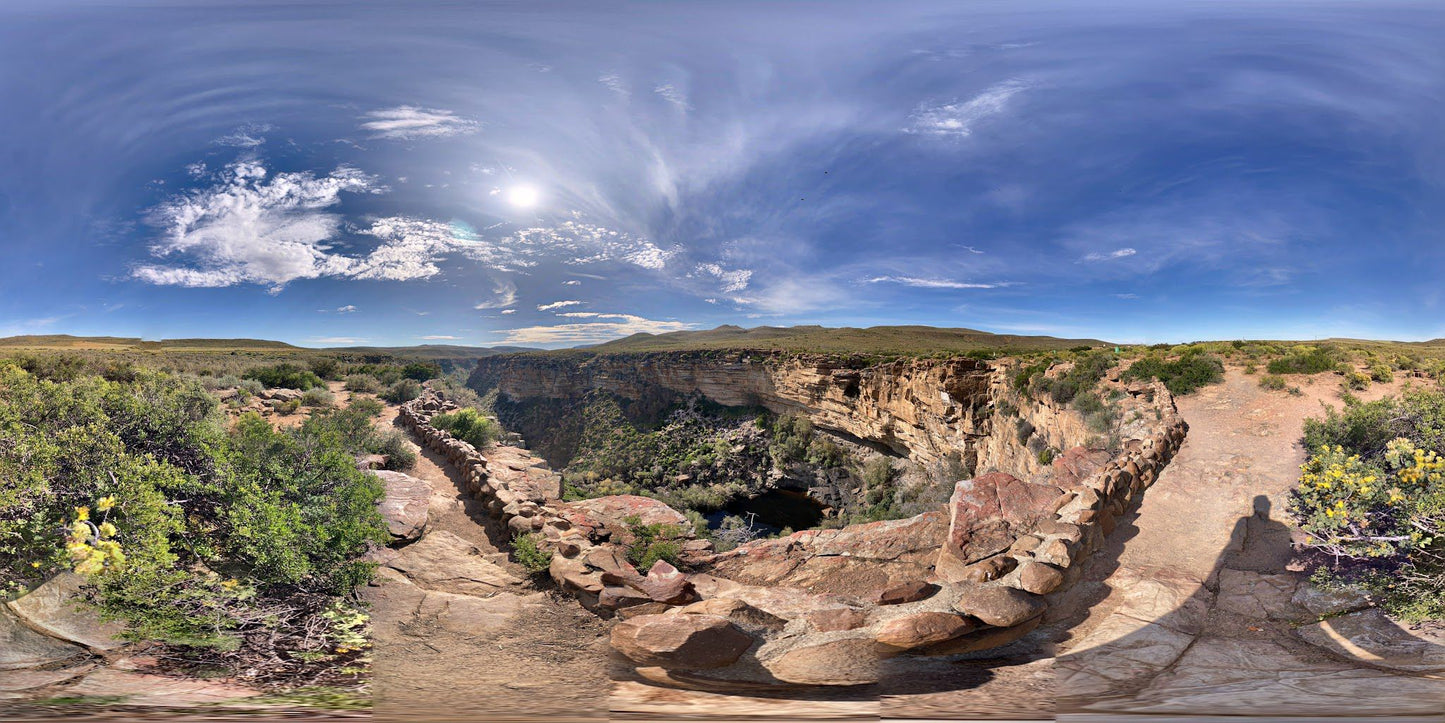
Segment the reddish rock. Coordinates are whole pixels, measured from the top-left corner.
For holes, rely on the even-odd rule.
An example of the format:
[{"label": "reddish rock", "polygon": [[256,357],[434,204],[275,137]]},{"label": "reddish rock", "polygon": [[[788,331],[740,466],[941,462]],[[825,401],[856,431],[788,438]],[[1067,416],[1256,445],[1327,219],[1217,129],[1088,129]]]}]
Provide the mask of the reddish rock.
[{"label": "reddish rock", "polygon": [[898,651],[909,650],[937,644],[960,637],[978,628],[976,623],[960,615],[944,612],[922,612],[890,620],[880,626],[876,635],[876,641],[884,650]]},{"label": "reddish rock", "polygon": [[604,587],[599,596],[598,606],[608,609],[614,610],[652,602],[649,597],[630,588],[629,587]]},{"label": "reddish rock", "polygon": [[616,495],[578,501],[557,505],[557,509],[572,523],[589,528],[605,527],[614,531],[626,531],[629,526],[625,519],[636,516],[643,525],[657,524],[686,526],[686,518],[680,513],[658,500],[634,495]]},{"label": "reddish rock", "polygon": [[1021,589],[1036,594],[1047,594],[1054,591],[1062,585],[1064,579],[1062,571],[1055,567],[1041,562],[1029,561],[1024,564],[1019,572],[1018,584]]},{"label": "reddish rock", "polygon": [[866,623],[867,616],[864,612],[850,608],[832,608],[808,613],[805,618],[818,632],[832,632],[858,629]]},{"label": "reddish rock", "polygon": [[921,581],[915,581],[896,586],[882,591],[876,599],[878,605],[893,605],[919,601],[928,598],[939,590],[939,585]]},{"label": "reddish rock", "polygon": [[986,624],[1001,627],[1010,627],[1039,616],[1047,607],[1043,601],[1028,592],[1001,585],[966,587],[953,607],[958,611],[976,618]]},{"label": "reddish rock", "polygon": [[850,638],[794,648],[763,664],[779,680],[797,684],[844,686],[868,684],[876,682],[880,674],[879,656],[872,638]]},{"label": "reddish rock", "polygon": [[754,639],[722,616],[699,615],[644,615],[627,620],[614,627],[611,636],[612,647],[639,664],[658,666],[671,669],[702,669],[724,667],[737,661],[754,643]]},{"label": "reddish rock", "polygon": [[771,629],[782,629],[787,621],[757,608],[741,600],[725,598],[714,598],[690,604],[680,609],[679,614],[708,614],[727,618],[735,623]]},{"label": "reddish rock", "polygon": [[957,581],[967,565],[1008,549],[1018,535],[1028,533],[1049,513],[1050,505],[1062,491],[1051,485],[1027,483],[1005,473],[990,473],[957,483],[948,507],[950,524],[947,540],[940,550],[937,566],[938,574],[946,580]]},{"label": "reddish rock", "polygon": [[981,583],[996,580],[1011,572],[1016,567],[1018,562],[1015,558],[999,555],[965,567],[960,571],[954,571],[951,575],[956,582],[964,582]]}]

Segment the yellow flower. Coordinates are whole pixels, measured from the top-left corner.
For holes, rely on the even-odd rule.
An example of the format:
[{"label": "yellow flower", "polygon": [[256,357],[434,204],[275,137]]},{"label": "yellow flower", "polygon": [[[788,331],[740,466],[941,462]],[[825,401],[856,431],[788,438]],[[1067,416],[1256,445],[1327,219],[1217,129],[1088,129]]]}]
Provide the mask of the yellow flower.
[{"label": "yellow flower", "polygon": [[99,527],[100,534],[104,537],[109,537],[113,536],[117,533],[117,529],[111,522],[103,522]]},{"label": "yellow flower", "polygon": [[89,519],[90,509],[86,506],[76,507],[76,516],[77,520],[84,521]]},{"label": "yellow flower", "polygon": [[95,505],[98,510],[103,512],[112,509],[115,505],[115,500],[113,496],[106,496],[99,499]]}]

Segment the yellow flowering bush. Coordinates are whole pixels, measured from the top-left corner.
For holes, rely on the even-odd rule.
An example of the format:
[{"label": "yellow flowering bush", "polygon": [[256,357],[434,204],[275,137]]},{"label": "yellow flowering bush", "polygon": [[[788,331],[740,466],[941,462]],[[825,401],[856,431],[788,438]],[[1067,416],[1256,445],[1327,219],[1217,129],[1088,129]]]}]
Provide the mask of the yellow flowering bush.
[{"label": "yellow flowering bush", "polygon": [[1435,452],[1417,448],[1409,439],[1397,438],[1388,443],[1384,454],[1373,463],[1346,451],[1342,445],[1318,447],[1305,464],[1291,503],[1291,512],[1309,537],[1310,544],[1338,557],[1365,558],[1408,558],[1411,552],[1432,546],[1439,531],[1439,523],[1432,511],[1439,506],[1438,497],[1445,496],[1445,461]]}]

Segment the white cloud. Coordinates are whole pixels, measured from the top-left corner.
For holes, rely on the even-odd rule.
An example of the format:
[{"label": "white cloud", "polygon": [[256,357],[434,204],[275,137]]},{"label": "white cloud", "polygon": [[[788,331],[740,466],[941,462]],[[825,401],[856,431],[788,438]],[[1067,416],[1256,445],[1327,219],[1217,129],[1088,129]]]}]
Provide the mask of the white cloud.
[{"label": "white cloud", "polygon": [[654,93],[673,105],[681,111],[687,111],[691,109],[685,93],[672,84],[660,84],[654,87]]},{"label": "white cloud", "polygon": [[452,111],[403,105],[392,108],[376,110],[366,113],[360,127],[372,133],[371,137],[398,140],[413,140],[431,138],[439,138],[476,132],[480,126],[476,121],[461,117]]},{"label": "white cloud", "polygon": [[733,293],[745,290],[748,286],[753,273],[751,269],[726,269],[715,263],[702,263],[695,268],[695,273],[710,275],[717,279],[721,282],[721,291],[725,293]]},{"label": "white cloud", "polygon": [[248,123],[241,126],[231,133],[216,139],[214,143],[225,146],[243,148],[253,148],[264,144],[266,140],[263,134],[275,128],[269,124]]},{"label": "white cloud", "polygon": [[345,305],[336,309],[336,313],[352,313],[357,311],[357,307],[353,305]]},{"label": "white cloud", "polygon": [[653,320],[630,314],[611,314],[592,312],[570,312],[566,315],[575,315],[579,318],[604,319],[597,321],[546,326],[535,326],[492,332],[502,336],[499,343],[551,345],[598,343],[639,333],[657,334],[696,328],[696,324],[675,321]]},{"label": "white cloud", "polygon": [[516,309],[512,309],[503,309],[500,313],[504,315],[510,315],[516,313]]},{"label": "white cloud", "polygon": [[229,165],[219,176],[217,185],[175,197],[153,210],[150,221],[164,230],[164,235],[149,248],[153,256],[163,259],[186,256],[192,263],[185,266],[158,264],[139,265],[132,270],[133,277],[153,284],[195,287],[220,287],[246,283],[268,284],[276,291],[292,280],[349,275],[356,261],[330,252],[329,241],[337,234],[341,221],[339,216],[326,210],[340,202],[341,193],[378,193],[386,190],[373,177],[345,165],[320,178],[308,172],[269,174],[260,162],[244,161]]},{"label": "white cloud", "polygon": [[630,93],[620,76],[616,73],[608,73],[598,77],[598,82],[613,92],[626,98]]},{"label": "white cloud", "polygon": [[991,87],[969,101],[930,106],[922,105],[911,116],[912,123],[904,132],[949,137],[965,137],[972,134],[974,125],[982,119],[1001,113],[1014,95],[1026,89],[1027,85],[1020,80],[1009,80]]},{"label": "white cloud", "polygon": [[1136,255],[1136,249],[1126,247],[1109,252],[1095,252],[1087,254],[1082,260],[1088,262],[1094,262],[1121,259]]},{"label": "white cloud", "polygon": [[348,337],[334,336],[336,337],[314,337],[308,340],[310,343],[329,344],[336,344],[351,345],[364,343],[368,341],[368,338]]},{"label": "white cloud", "polygon": [[[517,290],[515,284],[506,280],[494,281],[493,298],[476,304],[473,309],[482,310],[504,308],[514,305],[517,300]],[[509,309],[501,313],[511,313],[515,310]]]},{"label": "white cloud", "polygon": [[573,279],[562,282],[564,286],[579,286],[583,283],[579,280]]},{"label": "white cloud", "polygon": [[562,300],[546,304],[539,305],[536,307],[538,311],[548,311],[572,306],[581,305],[583,302],[579,300]]},{"label": "white cloud", "polygon": [[935,279],[901,276],[880,276],[867,279],[866,283],[892,283],[916,288],[939,289],[989,289],[1000,288],[1014,285],[1013,282],[979,283],[962,282],[944,279]]},{"label": "white cloud", "polygon": [[457,340],[461,337],[450,335],[427,335],[419,337],[424,340],[434,341],[441,340]]},{"label": "white cloud", "polygon": [[1112,295],[1116,298],[1123,300],[1136,300],[1140,298],[1139,295],[1132,293],[1117,293]]}]

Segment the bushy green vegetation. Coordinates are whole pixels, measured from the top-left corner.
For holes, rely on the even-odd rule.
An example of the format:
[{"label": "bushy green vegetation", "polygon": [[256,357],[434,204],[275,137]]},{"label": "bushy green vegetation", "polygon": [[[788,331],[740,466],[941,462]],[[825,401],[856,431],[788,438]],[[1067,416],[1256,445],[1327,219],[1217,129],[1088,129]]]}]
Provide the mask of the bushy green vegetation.
[{"label": "bushy green vegetation", "polygon": [[540,536],[535,533],[517,536],[512,542],[513,558],[533,575],[537,575],[547,572],[550,568],[552,553],[541,548],[539,544]]},{"label": "bushy green vegetation", "polygon": [[627,559],[639,570],[645,572],[660,559],[674,566],[680,565],[681,541],[684,537],[683,529],[678,526],[662,524],[642,524],[640,518],[633,516],[625,519],[632,540],[627,547]]},{"label": "bushy green vegetation", "polygon": [[455,411],[434,415],[431,421],[434,426],[448,432],[459,439],[467,442],[479,450],[483,449],[498,438],[501,429],[497,422],[473,408],[463,408]]},{"label": "bushy green vegetation", "polygon": [[1267,369],[1270,374],[1312,374],[1339,370],[1344,361],[1345,354],[1339,348],[1332,345],[1310,346],[1301,346],[1294,348],[1285,355],[1269,362]]},{"label": "bushy green vegetation", "polygon": [[91,376],[47,380],[0,362],[0,548],[0,587],[14,595],[62,569],[76,569],[90,578],[100,612],[127,624],[129,636],[170,644],[174,655],[253,669],[261,679],[286,678],[303,669],[340,665],[363,655],[365,617],[354,605],[353,590],[369,579],[372,566],[357,559],[367,546],[387,538],[375,505],[382,491],[378,479],[356,469],[353,455],[362,451],[340,413],[318,414],[298,427],[278,431],[255,415],[244,415],[229,429],[215,399],[198,381],[138,368],[127,382]]},{"label": "bushy green vegetation", "polygon": [[1331,409],[1323,419],[1308,420],[1305,429],[1305,443],[1312,452],[1291,500],[1290,513],[1309,536],[1307,543],[1331,555],[1339,563],[1316,577],[1320,580],[1364,586],[1385,608],[1408,619],[1445,618],[1445,490],[1445,392],[1430,389],[1365,403],[1349,398],[1343,411]]},{"label": "bushy green vegetation", "polygon": [[380,392],[382,388],[381,382],[375,377],[369,374],[353,374],[346,377],[344,383],[345,390],[358,393],[370,393],[374,394]]},{"label": "bushy green vegetation", "polygon": [[402,404],[417,398],[421,395],[422,388],[420,383],[412,379],[404,379],[395,383],[380,396],[387,401],[396,404]]},{"label": "bushy green vegetation", "polygon": [[1137,360],[1121,376],[1122,380],[1156,379],[1164,383],[1171,393],[1177,395],[1189,394],[1205,386],[1223,381],[1223,363],[1214,354],[1190,348],[1174,359],[1157,356],[1150,356]]},{"label": "bushy green vegetation", "polygon": [[243,378],[256,380],[267,388],[279,388],[296,389],[305,391],[317,387],[325,388],[323,380],[310,370],[291,363],[281,363],[272,365],[257,367],[248,370],[242,374]]}]

